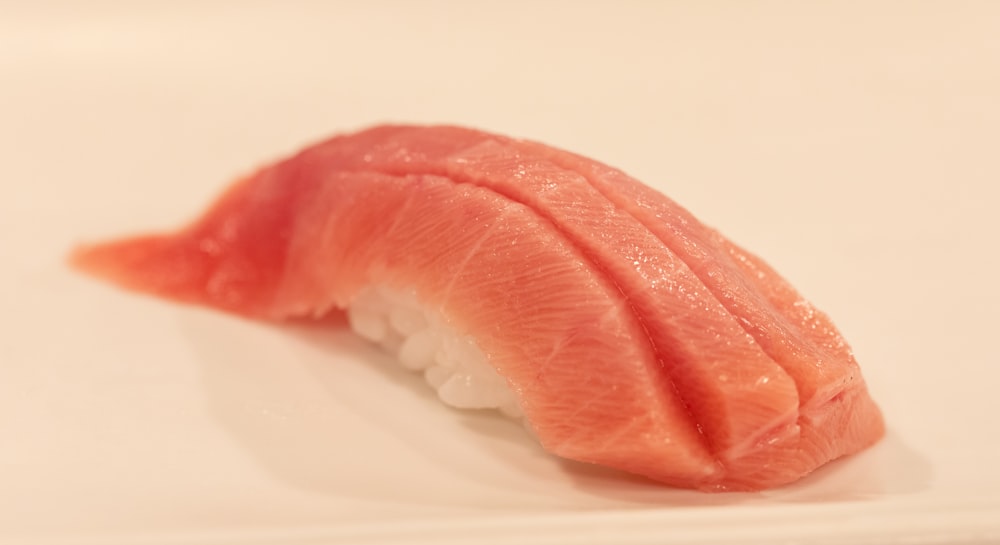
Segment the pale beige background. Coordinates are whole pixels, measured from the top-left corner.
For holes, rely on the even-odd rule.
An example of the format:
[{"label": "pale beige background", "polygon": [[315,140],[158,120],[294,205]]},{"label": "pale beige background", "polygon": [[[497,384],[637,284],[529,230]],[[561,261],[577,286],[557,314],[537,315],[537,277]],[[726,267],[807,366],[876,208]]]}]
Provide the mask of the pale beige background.
[{"label": "pale beige background", "polygon": [[[457,542],[492,531],[496,541],[592,542],[735,539],[750,543],[810,538],[832,543],[977,543],[1000,539],[997,336],[1000,149],[1000,3],[990,2],[183,2],[0,3],[0,299],[6,311],[0,330],[0,543],[351,542]],[[892,431],[880,447],[791,488],[754,496],[707,496],[658,488],[554,461],[536,450],[514,425],[491,417],[463,415],[438,407],[417,379],[396,371],[373,350],[343,335],[277,330],[121,294],[66,273],[60,258],[73,243],[135,229],[170,226],[189,216],[236,174],[322,136],[383,121],[449,122],[537,139],[615,164],[662,190],[772,263],[835,319],[854,346]]]}]

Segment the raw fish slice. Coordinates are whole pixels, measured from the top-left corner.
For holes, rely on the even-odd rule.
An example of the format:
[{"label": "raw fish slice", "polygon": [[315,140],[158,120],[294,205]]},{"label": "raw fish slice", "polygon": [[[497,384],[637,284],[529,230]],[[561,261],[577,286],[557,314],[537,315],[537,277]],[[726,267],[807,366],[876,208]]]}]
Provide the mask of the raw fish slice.
[{"label": "raw fish slice", "polygon": [[[798,295],[771,270],[689,216],[664,197],[599,164],[539,145],[458,128],[385,127],[329,140],[262,171],[234,187],[202,220],[176,235],[135,239],[81,251],[76,260],[82,267],[132,288],[257,317],[320,316],[331,308],[349,306],[371,285],[416,291],[419,301],[444,316],[452,330],[471,337],[514,392],[527,421],[547,449],[565,457],[621,468],[678,486],[706,489],[759,489],[790,482],[832,459],[865,448],[883,434],[882,421],[846,348],[838,352],[801,327],[780,323],[803,317]],[[822,348],[823,369],[849,369],[845,374],[809,373],[808,358]],[[803,400],[817,399],[823,410],[799,411]],[[646,208],[670,212],[657,218],[643,214]],[[822,335],[842,341],[832,326]]]}]

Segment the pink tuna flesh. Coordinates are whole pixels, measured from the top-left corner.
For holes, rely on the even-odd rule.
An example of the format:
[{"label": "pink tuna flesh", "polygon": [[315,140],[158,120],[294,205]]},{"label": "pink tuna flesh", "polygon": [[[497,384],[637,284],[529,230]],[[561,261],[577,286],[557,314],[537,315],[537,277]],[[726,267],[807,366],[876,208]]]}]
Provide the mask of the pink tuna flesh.
[{"label": "pink tuna flesh", "polygon": [[198,221],[175,234],[134,238],[83,249],[74,256],[77,266],[128,288],[259,318],[314,317],[345,306],[368,286],[384,286],[415,291],[421,303],[440,312],[459,333],[473,337],[499,375],[506,380],[543,447],[556,455],[638,473],[674,486],[713,490],[756,490],[792,482],[833,459],[862,450],[884,435],[883,421],[867,390],[852,352],[832,323],[767,265],[703,224],[673,201],[613,168],[551,147],[461,128],[386,126],[327,140],[238,182]]}]

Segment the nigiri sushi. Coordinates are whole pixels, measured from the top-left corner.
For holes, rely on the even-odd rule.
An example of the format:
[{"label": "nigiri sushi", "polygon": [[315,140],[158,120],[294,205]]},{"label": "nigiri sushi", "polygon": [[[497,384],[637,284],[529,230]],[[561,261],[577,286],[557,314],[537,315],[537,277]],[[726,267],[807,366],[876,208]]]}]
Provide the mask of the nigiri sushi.
[{"label": "nigiri sushi", "polygon": [[135,237],[77,249],[72,260],[78,268],[129,289],[260,319],[318,318],[345,309],[353,330],[391,351],[405,367],[421,372],[445,403],[464,408],[492,408],[523,421],[546,450],[558,456],[636,473],[669,485],[708,491],[765,489],[793,482],[828,462],[871,446],[884,434],[884,425],[850,348],[832,323],[763,261],[705,225],[672,200],[612,167],[553,147],[464,128],[444,126],[382,126],[325,140],[236,182],[200,219],[175,233]]}]

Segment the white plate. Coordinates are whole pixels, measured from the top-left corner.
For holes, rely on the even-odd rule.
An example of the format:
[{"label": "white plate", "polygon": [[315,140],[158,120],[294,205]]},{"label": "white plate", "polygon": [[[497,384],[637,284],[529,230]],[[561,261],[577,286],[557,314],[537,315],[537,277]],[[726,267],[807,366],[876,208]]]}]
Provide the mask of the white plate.
[{"label": "white plate", "polygon": [[[501,543],[798,543],[983,543],[1000,540],[1000,493],[996,337],[1000,268],[996,258],[1000,51],[995,4],[827,6],[677,3],[204,3],[191,2],[12,4],[0,8],[0,300],[5,308],[0,346],[0,543],[461,543],[476,539]],[[189,218],[234,176],[319,137],[386,120],[467,124],[549,142],[620,166],[676,198],[708,222],[765,257],[832,316],[853,344],[891,429],[885,442],[790,487],[760,494],[712,495],[674,490],[548,457],[510,421],[444,409],[418,380],[336,327],[271,327],[122,293],[68,272],[62,259],[74,243],[142,229],[169,227]]]}]

